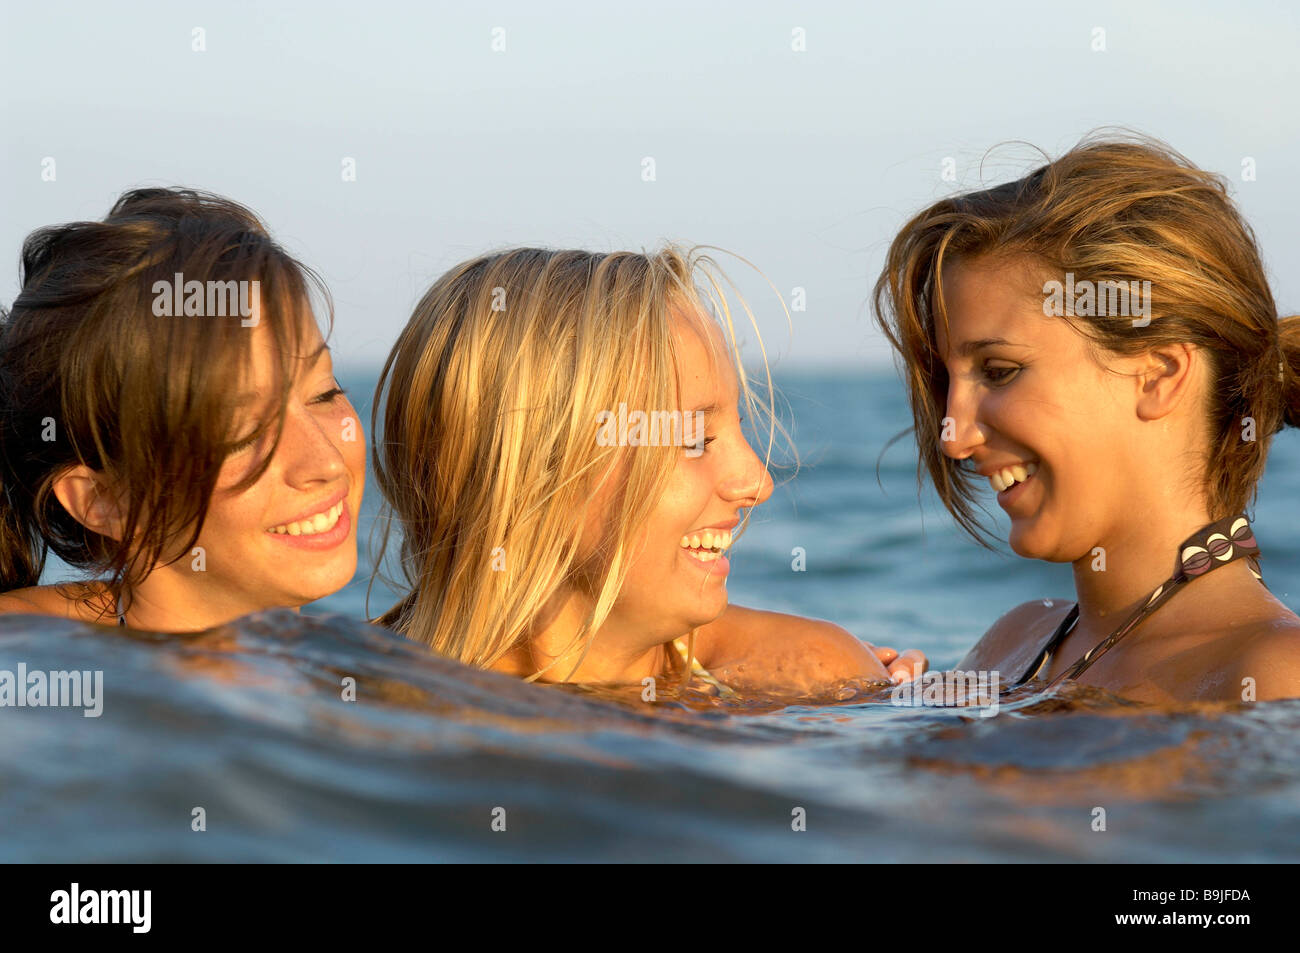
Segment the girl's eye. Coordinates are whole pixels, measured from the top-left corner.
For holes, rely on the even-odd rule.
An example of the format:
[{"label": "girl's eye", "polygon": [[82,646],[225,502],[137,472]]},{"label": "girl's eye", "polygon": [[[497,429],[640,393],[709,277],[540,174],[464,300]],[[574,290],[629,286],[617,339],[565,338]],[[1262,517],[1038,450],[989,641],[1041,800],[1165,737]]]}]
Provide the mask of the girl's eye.
[{"label": "girl's eye", "polygon": [[986,364],[984,368],[984,372],[986,379],[992,383],[999,384],[1008,382],[1018,371],[1020,367],[1012,366],[995,366]]},{"label": "girl's eye", "polygon": [[[336,386],[312,399],[311,404],[323,404],[332,402],[345,395],[346,391],[340,387]],[[255,434],[248,438],[235,444],[230,448],[229,453],[234,454],[248,449],[258,442],[259,436]]]},{"label": "girl's eye", "polygon": [[345,395],[346,391],[340,387],[336,386],[335,387],[323,393],[315,398],[312,403],[321,404],[331,402]]},{"label": "girl's eye", "polygon": [[[347,391],[338,386],[333,386],[323,394],[318,394],[312,398],[312,404],[323,404],[332,402],[346,395]],[[230,447],[231,454],[239,454],[253,445],[259,438],[259,434],[253,434],[251,438],[243,439]]]},{"label": "girl's eye", "polygon": [[258,442],[259,436],[255,433],[253,436],[234,445],[230,448],[229,453],[233,454],[241,452],[250,448]]},{"label": "girl's eye", "polygon": [[696,444],[690,445],[688,449],[696,450],[702,453],[714,440],[718,439],[715,437],[705,437],[702,442],[697,442]]}]

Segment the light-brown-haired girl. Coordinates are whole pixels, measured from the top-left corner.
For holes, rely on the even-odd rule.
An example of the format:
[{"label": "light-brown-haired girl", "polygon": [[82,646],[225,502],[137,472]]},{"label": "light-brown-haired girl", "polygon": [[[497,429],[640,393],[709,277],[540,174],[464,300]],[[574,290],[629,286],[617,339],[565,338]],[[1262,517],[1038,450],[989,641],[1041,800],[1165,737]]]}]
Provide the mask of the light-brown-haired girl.
[{"label": "light-brown-haired girl", "polygon": [[988,532],[975,518],[980,497],[990,485],[1010,521],[1010,547],[1022,557],[1072,563],[1077,599],[1031,601],[1003,615],[957,667],[1001,672],[1003,684],[1037,676],[1053,683],[1071,679],[1145,701],[1244,700],[1300,696],[1300,619],[1261,584],[1256,559],[1259,549],[1245,511],[1253,498],[1275,433],[1300,422],[1300,319],[1279,317],[1254,236],[1229,197],[1225,182],[1159,143],[1136,136],[1097,136],[1016,182],[939,201],[912,218],[894,240],[876,288],[876,314],[904,366],[920,453],[919,475],[927,475],[958,524],[983,543]]}]

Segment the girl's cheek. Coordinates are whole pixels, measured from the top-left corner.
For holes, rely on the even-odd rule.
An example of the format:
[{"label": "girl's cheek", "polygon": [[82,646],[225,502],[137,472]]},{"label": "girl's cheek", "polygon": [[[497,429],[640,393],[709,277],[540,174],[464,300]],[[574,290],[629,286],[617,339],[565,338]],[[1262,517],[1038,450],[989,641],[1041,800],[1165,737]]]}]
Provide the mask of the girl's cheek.
[{"label": "girl's cheek", "polygon": [[344,456],[354,471],[364,471],[366,452],[366,441],[364,432],[358,419],[354,414],[343,418],[339,423],[342,446]]},{"label": "girl's cheek", "polygon": [[362,448],[357,451],[364,457],[364,451],[365,437],[358,414],[349,404],[349,411],[341,416],[338,421],[338,428],[337,432],[345,442],[350,444],[355,448]]},{"label": "girl's cheek", "polygon": [[256,461],[255,455],[249,454],[237,458],[233,458],[224,463],[218,477],[215,489],[219,491],[229,490],[235,486],[250,472]]}]

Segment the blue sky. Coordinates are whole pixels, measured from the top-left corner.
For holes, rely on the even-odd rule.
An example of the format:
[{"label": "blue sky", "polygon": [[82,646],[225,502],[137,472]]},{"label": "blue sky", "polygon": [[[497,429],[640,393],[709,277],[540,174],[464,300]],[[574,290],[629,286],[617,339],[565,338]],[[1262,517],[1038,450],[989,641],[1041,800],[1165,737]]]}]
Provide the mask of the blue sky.
[{"label": "blue sky", "polygon": [[[101,217],[122,189],[149,184],[182,184],[224,193],[255,208],[292,251],[323,274],[336,299],[335,350],[345,370],[381,361],[423,289],[453,263],[490,248],[523,243],[603,249],[652,247],[666,238],[721,246],[753,261],[785,297],[804,287],[808,310],[794,313],[794,335],[766,284],[740,265],[728,268],[753,306],[778,367],[878,367],[890,361],[865,306],[888,241],[912,212],[950,191],[1019,176],[1035,158],[1026,146],[1005,147],[980,166],[990,146],[1017,139],[1057,155],[1094,127],[1120,124],[1163,138],[1202,166],[1228,175],[1259,237],[1283,312],[1300,311],[1300,236],[1295,225],[1300,205],[1300,18],[1284,3],[1119,3],[1061,4],[675,3],[253,3],[5,4],[0,17],[0,67],[5,136],[0,161],[5,259],[0,302],[17,293],[17,249],[28,230],[57,221]],[[1255,159],[1256,181],[1240,181],[1243,158]],[[355,159],[356,181],[342,180],[343,157]],[[947,157],[954,159],[957,182],[940,176]],[[54,158],[55,181],[41,180],[46,158]],[[654,158],[655,181],[643,180],[644,158]],[[207,49],[193,50],[196,27]]]}]

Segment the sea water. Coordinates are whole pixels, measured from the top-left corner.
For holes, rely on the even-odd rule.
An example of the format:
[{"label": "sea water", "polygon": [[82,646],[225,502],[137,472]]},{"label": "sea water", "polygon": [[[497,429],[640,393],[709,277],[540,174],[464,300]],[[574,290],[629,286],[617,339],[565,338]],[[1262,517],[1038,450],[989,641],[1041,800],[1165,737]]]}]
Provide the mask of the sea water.
[{"label": "sea water", "polygon": [[[352,586],[304,611],[263,613],[199,635],[146,634],[31,617],[0,617],[0,670],[102,673],[98,718],[71,706],[0,707],[0,861],[824,860],[829,861],[1279,861],[1300,859],[1300,701],[1155,709],[1072,686],[1047,697],[1012,693],[991,718],[985,710],[892,704],[888,691],[838,704],[732,706],[692,693],[665,692],[654,705],[629,695],[531,685],[443,660],[385,630],[365,624],[370,536],[380,501],[372,483],[360,520],[363,563]],[[886,441],[910,424],[903,393],[892,371],[873,374],[788,374],[778,379],[803,461],[798,473],[775,471],[779,486],[736,545],[729,587],[733,603],[832,619],[870,642],[925,650],[935,667],[953,666],[1000,613],[1024,600],[1072,595],[1068,569],[985,551],[958,533],[931,494],[917,492],[914,444],[906,437],[881,457]],[[1300,440],[1290,432],[1277,439],[1254,514],[1267,584],[1289,606],[1300,604]],[[343,375],[367,426],[375,373]],[[368,615],[389,607],[391,592],[376,586]],[[988,509],[1005,540],[1006,522],[990,493]]]}]

